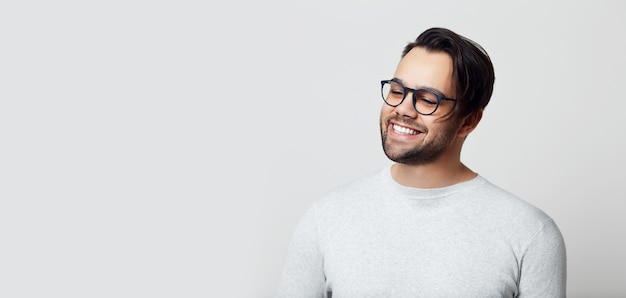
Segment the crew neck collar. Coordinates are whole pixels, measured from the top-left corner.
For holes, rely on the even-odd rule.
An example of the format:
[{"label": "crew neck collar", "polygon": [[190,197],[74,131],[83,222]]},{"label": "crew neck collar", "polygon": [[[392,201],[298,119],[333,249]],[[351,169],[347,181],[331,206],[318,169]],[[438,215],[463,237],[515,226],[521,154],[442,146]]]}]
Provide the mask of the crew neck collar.
[{"label": "crew neck collar", "polygon": [[485,181],[483,177],[479,175],[472,179],[448,186],[436,188],[417,188],[405,186],[400,184],[394,180],[391,174],[391,165],[382,170],[382,177],[387,188],[391,191],[403,197],[414,199],[435,199],[448,196],[466,189],[481,185]]}]

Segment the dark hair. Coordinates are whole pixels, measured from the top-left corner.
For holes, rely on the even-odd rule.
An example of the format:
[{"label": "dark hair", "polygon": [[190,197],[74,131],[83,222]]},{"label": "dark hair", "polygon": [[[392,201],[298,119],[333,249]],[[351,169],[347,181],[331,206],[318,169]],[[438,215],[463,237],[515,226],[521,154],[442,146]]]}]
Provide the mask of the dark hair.
[{"label": "dark hair", "polygon": [[431,28],[420,34],[414,42],[408,44],[404,49],[402,53],[402,58],[411,50],[416,47],[420,47],[433,52],[445,52],[451,57],[453,66],[453,88],[455,88],[457,102],[455,109],[459,116],[463,117],[476,112],[486,107],[492,95],[495,78],[494,69],[491,61],[485,50],[479,45],[473,41],[444,28]]}]

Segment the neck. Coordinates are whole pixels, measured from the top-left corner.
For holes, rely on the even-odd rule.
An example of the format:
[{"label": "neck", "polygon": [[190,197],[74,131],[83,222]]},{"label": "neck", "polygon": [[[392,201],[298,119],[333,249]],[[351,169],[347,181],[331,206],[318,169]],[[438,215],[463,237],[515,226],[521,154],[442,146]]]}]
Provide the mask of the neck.
[{"label": "neck", "polygon": [[394,180],[400,184],[405,186],[417,188],[438,188],[448,186],[473,179],[478,175],[460,161],[460,148],[454,151],[445,153],[436,160],[430,163],[417,165],[397,163],[392,166],[391,173]]}]

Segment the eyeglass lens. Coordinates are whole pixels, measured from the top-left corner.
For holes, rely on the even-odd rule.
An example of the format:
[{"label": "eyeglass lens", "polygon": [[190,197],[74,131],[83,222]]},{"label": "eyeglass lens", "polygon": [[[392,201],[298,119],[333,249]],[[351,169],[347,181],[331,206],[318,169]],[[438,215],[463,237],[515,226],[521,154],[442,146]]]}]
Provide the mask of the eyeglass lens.
[{"label": "eyeglass lens", "polygon": [[[430,114],[434,113],[438,106],[438,100],[437,95],[427,90],[420,90],[413,95],[415,98],[415,109],[422,114]],[[381,90],[384,101],[391,106],[397,106],[404,100],[407,95],[403,86],[397,82],[391,81],[386,83],[382,84],[382,90]],[[412,100],[409,93],[409,96],[408,100]]]}]

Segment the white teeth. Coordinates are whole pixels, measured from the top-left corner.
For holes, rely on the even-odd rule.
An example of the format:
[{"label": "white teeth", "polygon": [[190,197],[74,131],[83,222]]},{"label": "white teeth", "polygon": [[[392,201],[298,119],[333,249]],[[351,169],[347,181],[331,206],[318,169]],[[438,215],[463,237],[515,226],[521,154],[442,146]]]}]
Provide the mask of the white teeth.
[{"label": "white teeth", "polygon": [[417,131],[404,127],[393,124],[395,125],[392,126],[394,131],[397,133],[415,135],[419,134],[418,133]]}]

